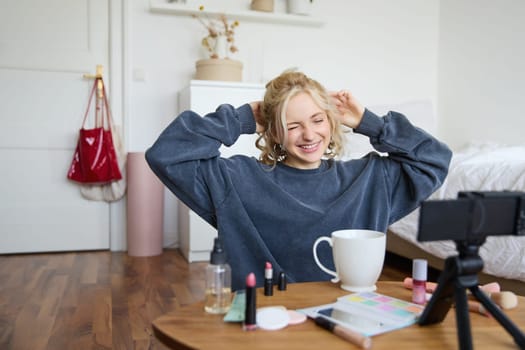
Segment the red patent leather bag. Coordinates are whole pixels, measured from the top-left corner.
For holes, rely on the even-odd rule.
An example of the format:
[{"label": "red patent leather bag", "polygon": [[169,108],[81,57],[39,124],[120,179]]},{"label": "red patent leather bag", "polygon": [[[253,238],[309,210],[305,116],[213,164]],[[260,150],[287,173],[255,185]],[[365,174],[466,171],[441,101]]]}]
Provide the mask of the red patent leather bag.
[{"label": "red patent leather bag", "polygon": [[[88,184],[103,184],[122,179],[122,175],[119,169],[117,156],[113,142],[111,127],[112,123],[105,91],[103,83],[101,78],[97,78],[91,91],[88,105],[86,111],[71,165],[66,178],[79,183]],[[89,129],[84,128],[88,117],[91,104],[98,84],[101,88],[100,95],[96,95],[95,128]]]}]

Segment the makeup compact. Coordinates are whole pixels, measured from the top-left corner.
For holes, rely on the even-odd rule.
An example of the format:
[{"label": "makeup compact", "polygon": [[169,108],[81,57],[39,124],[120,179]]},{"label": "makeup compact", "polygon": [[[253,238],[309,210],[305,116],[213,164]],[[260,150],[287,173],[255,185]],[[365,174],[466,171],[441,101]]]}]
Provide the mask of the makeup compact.
[{"label": "makeup compact", "polygon": [[283,328],[289,325],[293,325],[302,323],[306,321],[306,315],[293,310],[288,310],[283,306],[271,306],[267,307],[257,308],[257,325],[259,329],[268,330],[278,330]]},{"label": "makeup compact", "polygon": [[286,308],[282,306],[273,306],[269,307],[265,307],[257,309],[257,324],[258,328],[266,330],[277,330],[281,329],[285,327],[289,324],[290,318],[288,312]]}]

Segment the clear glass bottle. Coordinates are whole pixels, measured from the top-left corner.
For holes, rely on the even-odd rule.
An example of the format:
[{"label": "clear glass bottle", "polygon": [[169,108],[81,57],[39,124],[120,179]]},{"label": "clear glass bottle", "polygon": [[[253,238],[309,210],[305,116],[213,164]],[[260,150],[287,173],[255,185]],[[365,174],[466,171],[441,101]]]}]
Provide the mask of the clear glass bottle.
[{"label": "clear glass bottle", "polygon": [[219,238],[215,238],[214,242],[214,246],[210,256],[210,262],[206,269],[205,309],[206,312],[214,314],[223,314],[227,312],[231,305],[231,269],[227,262],[227,258],[226,253],[222,247],[222,243]]}]

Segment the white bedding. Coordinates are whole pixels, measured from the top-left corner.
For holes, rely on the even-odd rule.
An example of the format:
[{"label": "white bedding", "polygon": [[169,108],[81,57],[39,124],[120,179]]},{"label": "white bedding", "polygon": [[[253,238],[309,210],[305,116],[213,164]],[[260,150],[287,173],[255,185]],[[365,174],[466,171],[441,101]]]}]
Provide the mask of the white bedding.
[{"label": "white bedding", "polygon": [[[442,199],[457,198],[458,191],[473,191],[477,190],[492,191],[508,190],[517,191],[525,191],[525,146],[504,146],[493,144],[473,144],[458,152],[454,153],[448,175],[442,187],[432,195],[429,199]],[[525,281],[525,237],[511,236],[489,236],[480,249],[480,255],[484,262],[484,272],[495,276]],[[443,258],[457,254],[454,243],[450,241],[441,241],[421,243],[417,242],[418,219],[419,211],[417,210],[390,226],[390,231],[415,244],[433,255]]]}]

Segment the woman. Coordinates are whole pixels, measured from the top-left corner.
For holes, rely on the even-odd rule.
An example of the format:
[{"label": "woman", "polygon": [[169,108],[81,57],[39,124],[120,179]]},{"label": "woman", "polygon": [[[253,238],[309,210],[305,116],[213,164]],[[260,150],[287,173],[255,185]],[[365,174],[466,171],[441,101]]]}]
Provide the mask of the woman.
[{"label": "woman", "polygon": [[[312,256],[312,247],[316,238],[340,229],[368,229],[386,232],[388,226],[413,210],[440,186],[447,175],[451,152],[446,146],[422,130],[413,126],[403,115],[392,111],[382,118],[362,107],[350,93],[343,91],[329,95],[321,84],[299,72],[287,71],[266,84],[265,100],[243,105],[236,109],[230,105],[220,105],[217,110],[202,117],[191,111],[182,112],[162,133],[146,154],[147,161],[155,173],[172,192],[200,216],[215,227],[225,246],[232,269],[232,286],[234,290],[242,288],[247,274],[254,271],[261,286],[266,261],[270,262],[276,272],[285,271],[289,282],[326,280],[330,277],[318,268]],[[341,124],[367,136],[375,149],[389,156],[382,156],[374,152],[360,159],[346,161],[334,160],[343,151],[343,131]],[[259,133],[257,146],[262,152],[259,160],[241,155],[225,158],[220,157],[219,147],[233,145],[241,134],[250,134]],[[332,261],[330,247],[318,249],[321,261]]]}]

